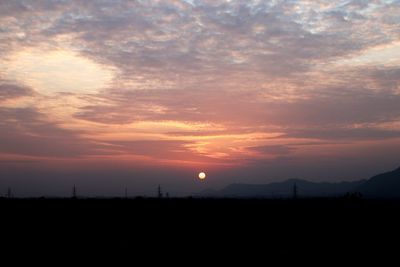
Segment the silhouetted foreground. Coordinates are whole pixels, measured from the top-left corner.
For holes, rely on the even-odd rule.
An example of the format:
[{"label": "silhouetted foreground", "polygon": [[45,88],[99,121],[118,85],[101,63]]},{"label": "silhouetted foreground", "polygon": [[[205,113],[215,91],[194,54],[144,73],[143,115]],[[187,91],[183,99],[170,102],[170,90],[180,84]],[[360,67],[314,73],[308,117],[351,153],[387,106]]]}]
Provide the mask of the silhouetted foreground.
[{"label": "silhouetted foreground", "polygon": [[0,199],[1,219],[3,233],[2,240],[9,252],[17,251],[49,254],[61,254],[68,257],[79,254],[99,258],[109,256],[119,258],[138,259],[146,256],[149,263],[160,257],[166,261],[192,255],[196,261],[214,256],[231,261],[237,258],[249,262],[261,258],[268,262],[273,259],[283,261],[296,259],[309,260],[323,258],[327,261],[341,260],[347,257],[363,259],[387,259],[398,253],[400,201],[349,199],[248,200],[230,199],[142,199]]}]

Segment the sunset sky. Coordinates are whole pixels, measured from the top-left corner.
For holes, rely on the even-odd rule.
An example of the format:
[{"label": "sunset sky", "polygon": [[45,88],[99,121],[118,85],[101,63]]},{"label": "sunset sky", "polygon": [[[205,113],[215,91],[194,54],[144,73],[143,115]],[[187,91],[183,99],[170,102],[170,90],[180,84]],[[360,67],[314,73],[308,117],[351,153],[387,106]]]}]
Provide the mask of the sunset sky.
[{"label": "sunset sky", "polygon": [[[220,188],[231,183],[265,183],[292,178],[302,178],[314,181],[334,181],[363,179],[400,166],[400,0],[313,1],[211,0],[101,0],[97,1],[79,0],[0,0],[0,190],[2,195],[9,186],[19,195],[70,195],[72,186],[76,184],[80,193],[87,195],[119,195],[127,186],[132,194],[155,194],[158,184],[175,195],[184,195],[210,188]],[[196,177],[201,170],[207,173],[207,178],[201,181]]]}]

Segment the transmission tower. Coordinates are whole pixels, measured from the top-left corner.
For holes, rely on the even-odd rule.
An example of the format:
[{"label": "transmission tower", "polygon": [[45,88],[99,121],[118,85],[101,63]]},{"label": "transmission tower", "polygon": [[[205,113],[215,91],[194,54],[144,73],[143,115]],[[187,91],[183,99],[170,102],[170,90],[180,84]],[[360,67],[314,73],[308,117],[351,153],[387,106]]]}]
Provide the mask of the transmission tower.
[{"label": "transmission tower", "polygon": [[296,183],[294,183],[293,188],[293,199],[297,199],[298,197],[298,188]]},{"label": "transmission tower", "polygon": [[162,190],[160,184],[158,187],[158,198],[162,198],[163,196]]},{"label": "transmission tower", "polygon": [[75,185],[74,184],[72,191],[72,198],[76,199],[77,197],[77,189]]},{"label": "transmission tower", "polygon": [[7,197],[8,198],[12,198],[13,196],[11,188],[9,187],[7,190],[6,198]]}]

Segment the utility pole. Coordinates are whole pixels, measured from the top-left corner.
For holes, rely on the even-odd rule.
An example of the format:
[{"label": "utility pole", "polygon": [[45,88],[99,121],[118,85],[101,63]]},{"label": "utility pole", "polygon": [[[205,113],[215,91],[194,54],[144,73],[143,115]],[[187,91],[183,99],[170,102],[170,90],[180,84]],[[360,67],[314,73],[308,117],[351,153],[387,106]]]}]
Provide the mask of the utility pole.
[{"label": "utility pole", "polygon": [[298,184],[294,183],[293,190],[293,199],[297,199],[298,197],[298,190],[297,185]]},{"label": "utility pole", "polygon": [[75,184],[73,187],[72,194],[72,198],[75,199],[77,198],[77,190]]},{"label": "utility pole", "polygon": [[125,197],[127,200],[128,196],[128,189],[129,188],[125,187]]}]

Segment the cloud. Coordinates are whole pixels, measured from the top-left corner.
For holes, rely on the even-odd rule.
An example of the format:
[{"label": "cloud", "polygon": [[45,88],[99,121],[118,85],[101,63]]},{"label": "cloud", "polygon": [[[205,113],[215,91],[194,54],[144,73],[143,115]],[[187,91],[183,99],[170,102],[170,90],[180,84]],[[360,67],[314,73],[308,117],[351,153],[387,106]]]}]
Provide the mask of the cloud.
[{"label": "cloud", "polygon": [[400,130],[390,130],[371,128],[366,128],[352,129],[336,127],[330,127],[332,128],[318,129],[311,129],[291,130],[284,136],[288,137],[317,139],[330,140],[351,140],[355,141],[368,140],[396,139],[400,137]]},{"label": "cloud", "polygon": [[28,87],[21,86],[13,84],[4,83],[0,83],[0,101],[10,99],[12,99],[25,96],[32,96],[34,93],[32,89]]},{"label": "cloud", "polygon": [[196,145],[196,143],[192,141],[174,140],[146,140],[124,141],[114,141],[110,140],[112,141],[107,141],[107,144],[114,146],[115,150],[124,155],[133,155],[144,156],[150,158],[154,161],[161,160],[183,162],[191,162],[196,163],[203,162],[203,163],[207,162],[215,164],[222,164],[225,162],[214,158],[211,158],[206,155],[200,155],[191,150],[190,146]]},{"label": "cloud", "polygon": [[400,117],[400,96],[391,92],[391,88],[397,83],[394,79],[380,79],[375,81],[383,91],[376,92],[367,88],[360,87],[356,84],[351,84],[349,88],[332,86],[311,92],[311,97],[294,101],[279,100],[264,98],[261,91],[236,92],[201,90],[166,90],[162,89],[131,91],[116,90],[105,94],[104,98],[111,102],[106,105],[93,105],[82,107],[76,115],[77,118],[108,124],[127,124],[138,121],[159,121],[210,122],[226,125],[226,131],[232,133],[232,127],[242,131],[246,128],[259,131],[261,126],[270,131],[273,126],[275,130],[288,131],[302,127],[328,129],[352,127],[356,124],[394,122]]},{"label": "cloud", "polygon": [[[4,5],[4,18],[19,18],[18,22],[12,21],[4,27],[10,31],[15,27],[23,29],[29,33],[23,42],[28,43],[30,39],[42,42],[51,38],[56,42],[59,36],[71,35],[71,43],[88,56],[119,67],[128,75],[150,72],[154,75],[156,70],[163,70],[163,74],[170,74],[176,72],[186,73],[211,70],[218,72],[223,68],[235,71],[246,68],[272,75],[288,75],[292,73],[308,71],[312,66],[313,62],[350,54],[373,45],[386,42],[396,37],[394,29],[390,28],[393,22],[385,22],[384,17],[379,15],[388,11],[391,15],[397,7],[395,3],[378,5],[364,4],[353,1],[341,8],[340,3],[334,3],[328,7],[322,3],[311,4],[307,1],[266,3],[259,1],[233,1],[229,3],[223,2],[197,1],[194,5],[181,1],[104,1],[96,3],[79,1],[41,1],[28,4],[16,1]],[[383,27],[388,30],[379,34],[375,31]],[[45,13],[50,16],[38,18]],[[38,15],[32,18],[31,13]]]},{"label": "cloud", "polygon": [[0,107],[0,152],[3,153],[44,157],[78,157],[94,153],[96,147],[90,142],[79,137],[79,133],[63,129],[55,123],[48,120],[45,115],[33,108],[8,108]]},{"label": "cloud", "polygon": [[182,1],[104,1],[97,3],[78,0],[64,1],[43,0],[30,3],[15,1],[2,4],[5,11],[0,18],[4,21],[2,34],[5,39],[3,51],[13,51],[21,47],[43,45],[70,47],[84,55],[101,63],[117,67],[121,72],[120,81],[124,81],[123,85],[135,83],[148,88],[152,87],[151,81],[157,80],[164,85],[167,81],[173,86],[180,87],[182,82],[202,83],[207,79],[221,79],[225,76],[245,75],[249,73],[271,79],[305,73],[315,69],[322,63],[343,57],[347,57],[374,46],[386,44],[398,39],[397,23],[391,19],[389,23],[382,14],[393,14],[399,8],[397,3],[381,3],[350,1],[344,5],[335,1],[331,3],[302,1],[291,2],[233,1],[228,3],[224,1],[197,1],[190,3]]},{"label": "cloud", "polygon": [[253,151],[268,155],[287,155],[291,153],[295,148],[289,146],[281,145],[263,145],[265,146],[249,147],[248,149]]}]

